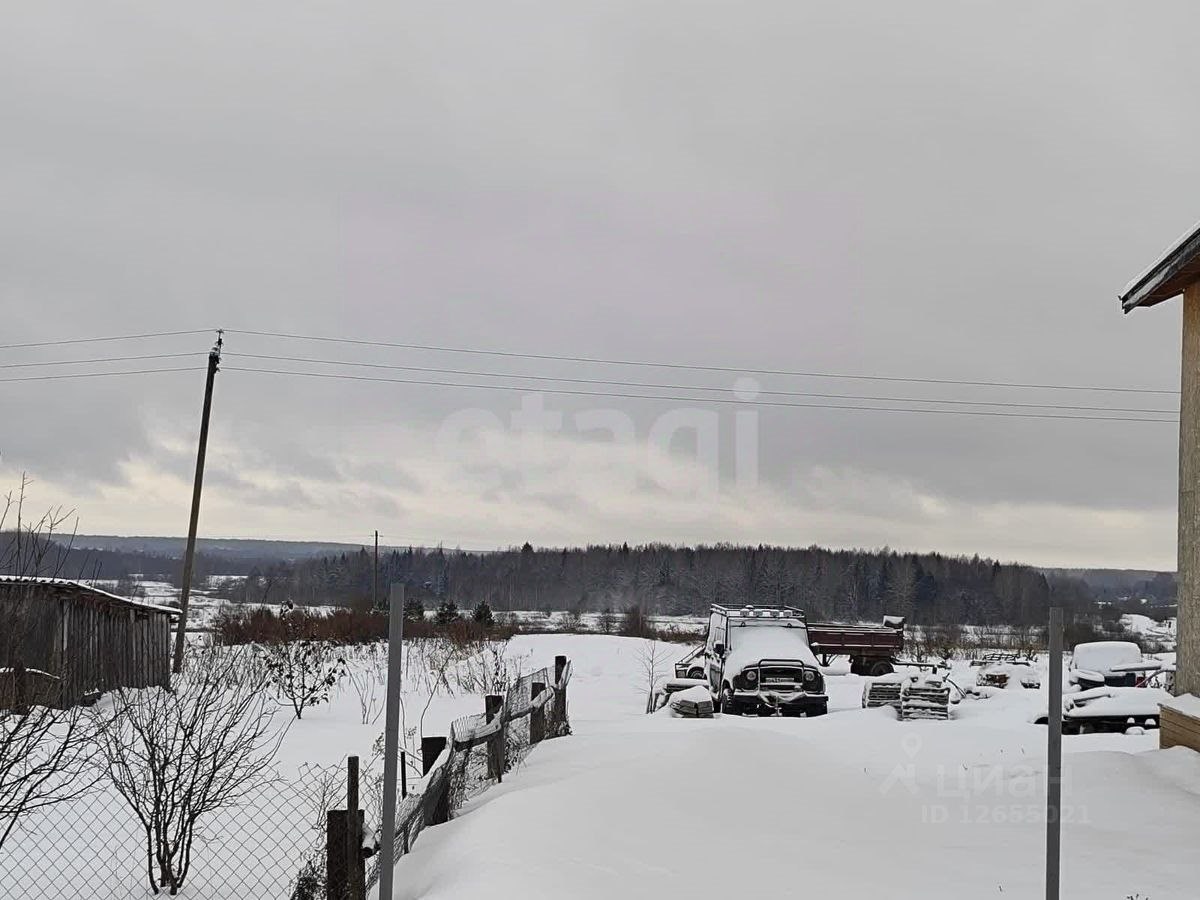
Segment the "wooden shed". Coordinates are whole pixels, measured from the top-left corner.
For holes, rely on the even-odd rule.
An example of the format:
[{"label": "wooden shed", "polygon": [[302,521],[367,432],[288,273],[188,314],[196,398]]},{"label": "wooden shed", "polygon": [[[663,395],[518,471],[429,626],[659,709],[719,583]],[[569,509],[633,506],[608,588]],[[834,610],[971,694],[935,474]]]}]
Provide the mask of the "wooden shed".
[{"label": "wooden shed", "polygon": [[176,609],[123,598],[78,582],[62,579],[30,578],[0,575],[0,707],[32,702],[70,706],[118,687],[170,686],[171,619],[179,613]]},{"label": "wooden shed", "polygon": [[[1182,295],[1181,378],[1179,440],[1177,562],[1178,603],[1176,692],[1181,695],[1200,695],[1200,223],[1196,224],[1165,250],[1157,259],[1127,285],[1118,298],[1125,312],[1152,306]],[[1161,746],[1185,745],[1200,750],[1200,703],[1187,702],[1163,708]]]}]

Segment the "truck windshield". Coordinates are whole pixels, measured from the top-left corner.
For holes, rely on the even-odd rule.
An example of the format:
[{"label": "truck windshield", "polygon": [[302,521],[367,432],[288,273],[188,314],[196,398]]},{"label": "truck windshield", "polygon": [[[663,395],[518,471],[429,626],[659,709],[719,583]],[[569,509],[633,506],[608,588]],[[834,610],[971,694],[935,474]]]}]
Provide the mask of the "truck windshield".
[{"label": "truck windshield", "polygon": [[763,622],[729,627],[729,646],[733,660],[744,665],[764,659],[791,660],[815,666],[816,660],[809,646],[805,627],[793,624]]}]

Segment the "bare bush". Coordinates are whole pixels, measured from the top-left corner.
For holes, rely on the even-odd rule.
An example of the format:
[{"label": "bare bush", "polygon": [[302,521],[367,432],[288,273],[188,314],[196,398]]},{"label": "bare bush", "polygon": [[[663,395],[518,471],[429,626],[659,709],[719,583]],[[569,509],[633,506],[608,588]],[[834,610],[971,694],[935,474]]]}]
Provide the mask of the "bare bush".
[{"label": "bare bush", "polygon": [[90,790],[98,779],[93,766],[95,729],[91,719],[78,708],[62,710],[44,706],[33,706],[20,711],[0,712],[0,849],[24,816],[39,809],[72,800]]},{"label": "bare bush", "polygon": [[387,645],[379,643],[365,645],[346,654],[348,661],[346,667],[346,680],[358,700],[362,724],[375,724],[384,710],[384,697],[387,681]]},{"label": "bare bush", "polygon": [[259,686],[232,670],[240,664],[235,655],[214,653],[193,663],[172,692],[160,688],[116,693],[112,717],[100,723],[99,740],[103,772],[137,818],[144,831],[148,883],[155,894],[164,889],[174,896],[184,886],[191,872],[193,846],[199,822],[216,811],[234,806],[271,779],[271,766],[284,733],[272,728],[275,707]]},{"label": "bare bush", "polygon": [[305,639],[266,645],[261,650],[264,665],[279,703],[292,708],[297,719],[301,719],[305,709],[327,701],[333,688],[346,673],[345,657],[335,653],[333,646],[325,642]]},{"label": "bare bush", "polygon": [[650,622],[643,608],[638,604],[631,604],[624,610],[620,626],[620,635],[631,637],[647,637],[651,635],[652,629]]},{"label": "bare bush", "polygon": [[[29,666],[30,631],[37,627],[38,617],[31,615],[32,592],[17,585],[0,597],[0,848],[28,813],[71,800],[88,791],[98,779],[90,763],[94,754],[94,725],[78,708],[59,709],[59,686],[65,673],[50,674]],[[71,514],[57,508],[30,522],[23,517],[28,478],[23,477],[17,494],[8,494],[0,505],[0,572],[19,577],[58,577],[70,546],[55,539]]]},{"label": "bare bush", "polygon": [[962,626],[955,624],[942,624],[924,628],[925,638],[930,655],[945,661],[950,661],[956,657],[964,655],[964,635]]},{"label": "bare bush", "polygon": [[654,712],[654,702],[659,685],[663,678],[663,669],[667,661],[667,649],[655,640],[650,639],[642,642],[636,654],[640,672],[643,678],[642,683],[646,691],[646,713]]},{"label": "bare bush", "polygon": [[505,692],[511,684],[520,678],[524,659],[509,660],[509,640],[484,640],[475,644],[460,645],[455,648],[459,663],[454,673],[459,690],[466,693],[499,694]]},{"label": "bare bush", "polygon": [[559,620],[560,630],[569,633],[578,633],[583,631],[583,618],[581,609],[578,606],[564,611],[561,615]]}]

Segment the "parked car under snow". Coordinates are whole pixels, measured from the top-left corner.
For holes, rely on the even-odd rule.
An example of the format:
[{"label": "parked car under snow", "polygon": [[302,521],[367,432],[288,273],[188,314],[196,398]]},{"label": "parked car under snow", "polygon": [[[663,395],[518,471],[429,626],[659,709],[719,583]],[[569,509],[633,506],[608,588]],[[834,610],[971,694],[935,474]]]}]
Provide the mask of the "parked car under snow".
[{"label": "parked car under snow", "polygon": [[1074,650],[1068,672],[1069,682],[1085,689],[1103,686],[1116,687],[1134,687],[1147,671],[1158,671],[1158,663],[1145,663],[1140,647],[1136,643],[1121,641],[1100,641],[1077,644]]},{"label": "parked car under snow", "polygon": [[1063,729],[1064,734],[1081,734],[1093,732],[1124,732],[1132,728],[1155,728],[1159,726],[1160,705],[1171,699],[1170,693],[1157,688],[1100,686],[1068,695],[1064,698]]},{"label": "parked car under snow", "polygon": [[983,660],[976,676],[976,686],[1004,689],[1038,689],[1041,685],[1041,677],[1030,661],[1006,657],[998,661]]}]

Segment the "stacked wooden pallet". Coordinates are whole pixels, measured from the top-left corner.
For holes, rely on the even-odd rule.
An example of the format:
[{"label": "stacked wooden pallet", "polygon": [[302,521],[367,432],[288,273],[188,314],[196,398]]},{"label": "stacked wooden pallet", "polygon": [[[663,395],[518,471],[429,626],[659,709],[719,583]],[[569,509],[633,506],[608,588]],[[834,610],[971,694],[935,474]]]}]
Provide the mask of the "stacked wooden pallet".
[{"label": "stacked wooden pallet", "polygon": [[714,709],[711,694],[707,687],[696,686],[670,695],[669,706],[674,714],[681,717],[694,718],[713,718]]},{"label": "stacked wooden pallet", "polygon": [[950,718],[949,708],[950,688],[945,679],[935,675],[914,675],[904,682],[901,694],[900,707],[900,717],[905,720],[918,719],[932,719],[945,720]]},{"label": "stacked wooden pallet", "polygon": [[901,695],[901,681],[897,678],[882,678],[869,684],[864,692],[862,704],[864,708],[875,708],[885,706],[892,706],[899,707]]}]

